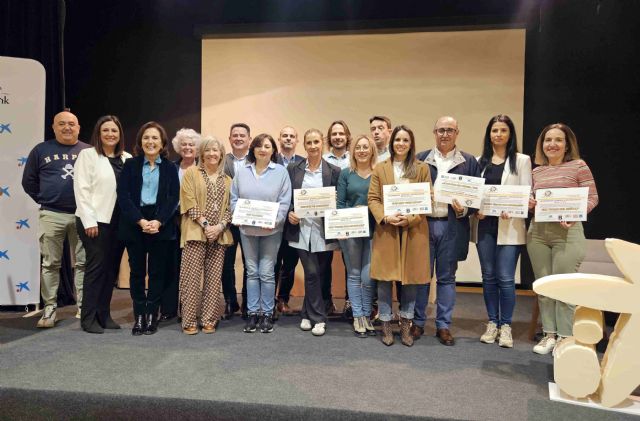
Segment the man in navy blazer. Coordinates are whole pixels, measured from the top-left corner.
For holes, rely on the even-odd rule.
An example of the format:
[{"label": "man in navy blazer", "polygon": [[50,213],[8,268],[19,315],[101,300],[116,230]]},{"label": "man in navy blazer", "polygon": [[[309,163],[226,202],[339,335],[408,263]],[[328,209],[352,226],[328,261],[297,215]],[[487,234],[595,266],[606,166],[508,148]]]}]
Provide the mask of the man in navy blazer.
[{"label": "man in navy blazer", "polygon": [[[290,292],[294,284],[295,272],[295,268],[298,262],[298,255],[296,250],[291,248],[283,235],[282,241],[279,249],[274,270],[276,282],[277,299],[276,310],[276,314],[281,313],[287,315],[291,315],[292,311],[288,304],[290,296]],[[298,142],[298,135],[296,129],[291,126],[286,126],[281,129],[278,140],[280,151],[277,156],[277,163],[286,167],[291,163],[295,164],[304,160],[304,157],[295,153]]]},{"label": "man in navy blazer", "polygon": [[[453,205],[435,202],[432,214],[428,219],[430,239],[430,266],[433,273],[435,263],[437,286],[436,336],[443,345],[452,346],[455,342],[450,329],[456,294],[455,287],[455,278],[458,262],[466,259],[469,245],[469,214],[478,210],[466,208],[455,201]],[[474,156],[459,150],[455,145],[459,131],[458,123],[453,117],[445,116],[437,120],[433,131],[437,148],[418,153],[416,158],[429,164],[432,182],[436,181],[439,173],[448,173],[480,177],[480,169]],[[413,337],[418,338],[423,334],[426,317],[426,308],[430,285],[422,285],[418,287],[412,331]]]}]

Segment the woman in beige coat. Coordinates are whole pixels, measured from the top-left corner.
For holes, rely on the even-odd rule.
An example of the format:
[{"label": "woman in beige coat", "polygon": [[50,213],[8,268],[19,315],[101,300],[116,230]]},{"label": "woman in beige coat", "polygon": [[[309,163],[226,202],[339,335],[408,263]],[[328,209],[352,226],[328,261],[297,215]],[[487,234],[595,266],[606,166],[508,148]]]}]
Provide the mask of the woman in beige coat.
[{"label": "woman in beige coat", "polygon": [[392,281],[400,281],[402,285],[400,304],[401,328],[402,343],[407,346],[413,346],[413,339],[409,332],[414,313],[417,285],[428,283],[430,279],[429,254],[429,231],[425,214],[405,214],[398,212],[392,215],[384,215],[383,185],[431,182],[430,173],[426,164],[415,159],[415,140],[413,132],[408,127],[401,125],[394,129],[391,136],[390,158],[382,163],[377,165],[372,174],[368,198],[368,204],[371,212],[377,223],[373,238],[371,266],[370,274],[372,279],[378,280],[378,295],[379,317],[383,324],[383,343],[389,347],[394,341],[390,323],[392,315]]}]

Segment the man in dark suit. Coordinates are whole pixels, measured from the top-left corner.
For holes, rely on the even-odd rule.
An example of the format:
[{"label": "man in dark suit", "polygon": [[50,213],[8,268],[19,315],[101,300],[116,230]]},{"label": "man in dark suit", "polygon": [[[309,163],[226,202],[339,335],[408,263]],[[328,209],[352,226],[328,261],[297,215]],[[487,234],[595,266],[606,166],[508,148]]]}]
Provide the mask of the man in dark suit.
[{"label": "man in dark suit", "polygon": [[[234,313],[240,309],[237,300],[237,293],[235,285],[235,263],[238,244],[240,245],[243,264],[242,313],[243,317],[246,317],[246,270],[244,267],[244,256],[240,242],[240,235],[238,226],[231,225],[230,228],[233,236],[234,244],[226,248],[223,266],[222,281],[223,293],[226,305],[225,306],[224,319],[231,319]],[[224,173],[233,179],[238,169],[245,165],[245,161],[251,141],[250,128],[246,123],[236,123],[231,126],[230,131],[229,140],[231,147],[231,152],[226,154],[224,165]]]},{"label": "man in dark suit", "polygon": [[[434,202],[432,215],[428,218],[430,239],[430,265],[432,272],[436,267],[437,289],[436,336],[443,345],[452,346],[455,342],[449,330],[455,303],[455,276],[459,261],[464,261],[467,257],[469,241],[469,214],[476,211],[465,207],[455,200],[453,204]],[[437,148],[418,153],[416,157],[428,164],[431,172],[431,179],[435,183],[439,173],[448,173],[479,177],[480,170],[475,157],[458,149],[455,144],[459,133],[458,123],[453,117],[445,116],[437,120],[433,131]],[[429,294],[429,285],[420,285],[418,289],[415,308],[415,315],[411,332],[416,339],[423,334],[426,317],[426,307]]]},{"label": "man in dark suit", "polygon": [[[276,283],[277,297],[276,314],[281,313],[289,316],[293,313],[288,304],[290,296],[290,292],[294,285],[295,269],[298,262],[298,255],[295,249],[291,248],[288,244],[283,235],[282,242],[278,252],[274,272],[276,275]],[[290,126],[286,126],[281,129],[278,141],[280,148],[277,158],[277,163],[286,167],[290,164],[295,164],[304,160],[304,157],[295,153],[298,142],[298,135],[296,129]]]}]

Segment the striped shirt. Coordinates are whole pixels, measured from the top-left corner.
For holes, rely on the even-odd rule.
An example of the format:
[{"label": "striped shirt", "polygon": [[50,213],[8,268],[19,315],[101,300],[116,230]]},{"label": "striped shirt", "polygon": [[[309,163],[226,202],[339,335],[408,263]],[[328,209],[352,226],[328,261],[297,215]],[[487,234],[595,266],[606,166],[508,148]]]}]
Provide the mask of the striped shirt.
[{"label": "striped shirt", "polygon": [[539,189],[554,188],[588,187],[589,189],[587,208],[587,214],[598,205],[599,199],[594,178],[591,171],[587,165],[583,160],[577,159],[552,166],[546,165],[536,167],[532,172],[533,179],[532,188],[534,192]]}]

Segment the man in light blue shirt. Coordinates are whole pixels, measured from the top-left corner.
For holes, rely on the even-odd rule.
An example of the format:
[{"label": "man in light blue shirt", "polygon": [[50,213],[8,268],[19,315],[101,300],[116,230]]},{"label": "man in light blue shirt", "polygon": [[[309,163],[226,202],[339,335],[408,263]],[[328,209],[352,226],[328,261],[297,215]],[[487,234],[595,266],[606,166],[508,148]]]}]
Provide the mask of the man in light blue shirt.
[{"label": "man in light blue shirt", "polygon": [[281,129],[278,141],[280,147],[280,151],[277,156],[277,163],[282,165],[286,168],[291,163],[297,163],[305,158],[303,156],[296,154],[296,149],[298,142],[298,135],[296,130],[291,126],[286,126]]},{"label": "man in light blue shirt", "polygon": [[341,169],[349,167],[350,162],[349,147],[352,139],[350,131],[344,120],[333,121],[329,127],[327,135],[327,140],[329,151],[323,155],[323,159],[332,164],[337,166]]}]

